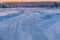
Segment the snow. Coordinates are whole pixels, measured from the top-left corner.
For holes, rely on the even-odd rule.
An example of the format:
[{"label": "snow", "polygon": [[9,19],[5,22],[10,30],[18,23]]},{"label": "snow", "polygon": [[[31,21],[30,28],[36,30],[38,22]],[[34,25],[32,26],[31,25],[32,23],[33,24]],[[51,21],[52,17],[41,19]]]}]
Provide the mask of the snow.
[{"label": "snow", "polygon": [[6,9],[1,9],[0,14],[0,40],[60,40],[60,24],[59,26],[60,22],[60,9],[48,9],[34,8],[8,8]]}]

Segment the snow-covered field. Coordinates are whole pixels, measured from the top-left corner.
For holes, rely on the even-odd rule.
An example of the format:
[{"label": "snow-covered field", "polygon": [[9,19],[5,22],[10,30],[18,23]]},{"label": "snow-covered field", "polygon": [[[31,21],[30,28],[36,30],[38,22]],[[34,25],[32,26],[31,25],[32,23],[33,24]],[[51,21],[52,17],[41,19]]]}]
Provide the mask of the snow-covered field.
[{"label": "snow-covered field", "polygon": [[9,8],[5,9],[1,8],[0,11],[0,40],[60,40],[60,9],[51,9],[37,8]]}]

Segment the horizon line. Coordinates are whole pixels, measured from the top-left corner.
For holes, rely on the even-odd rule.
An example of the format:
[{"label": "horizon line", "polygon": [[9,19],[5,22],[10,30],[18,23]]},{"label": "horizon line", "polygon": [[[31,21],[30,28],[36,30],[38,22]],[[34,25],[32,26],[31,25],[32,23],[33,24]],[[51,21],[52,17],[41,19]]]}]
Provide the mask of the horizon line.
[{"label": "horizon line", "polygon": [[[58,1],[40,1],[40,2],[58,2]],[[0,3],[5,3],[5,2],[0,2]],[[20,1],[23,2],[23,1]],[[32,2],[33,2],[33,1]],[[60,2],[60,1],[59,1]],[[9,3],[10,3],[10,2]]]}]

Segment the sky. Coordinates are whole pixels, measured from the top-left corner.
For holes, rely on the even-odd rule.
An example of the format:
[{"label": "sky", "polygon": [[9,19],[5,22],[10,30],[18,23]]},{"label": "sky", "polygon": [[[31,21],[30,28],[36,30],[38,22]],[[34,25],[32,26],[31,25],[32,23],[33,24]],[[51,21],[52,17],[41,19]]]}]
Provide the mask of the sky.
[{"label": "sky", "polygon": [[39,2],[43,1],[44,2],[48,1],[55,2],[60,2],[60,0],[0,0],[0,2]]}]

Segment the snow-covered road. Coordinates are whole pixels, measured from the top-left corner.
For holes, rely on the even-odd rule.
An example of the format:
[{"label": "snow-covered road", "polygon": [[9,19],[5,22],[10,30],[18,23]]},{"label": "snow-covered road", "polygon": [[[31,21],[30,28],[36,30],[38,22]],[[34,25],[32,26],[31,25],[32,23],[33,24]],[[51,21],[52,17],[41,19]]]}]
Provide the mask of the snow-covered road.
[{"label": "snow-covered road", "polygon": [[60,40],[60,10],[58,9],[45,9],[31,8],[32,9],[28,8],[18,8],[20,9],[17,8],[15,9],[1,9],[0,14],[0,40]]}]

